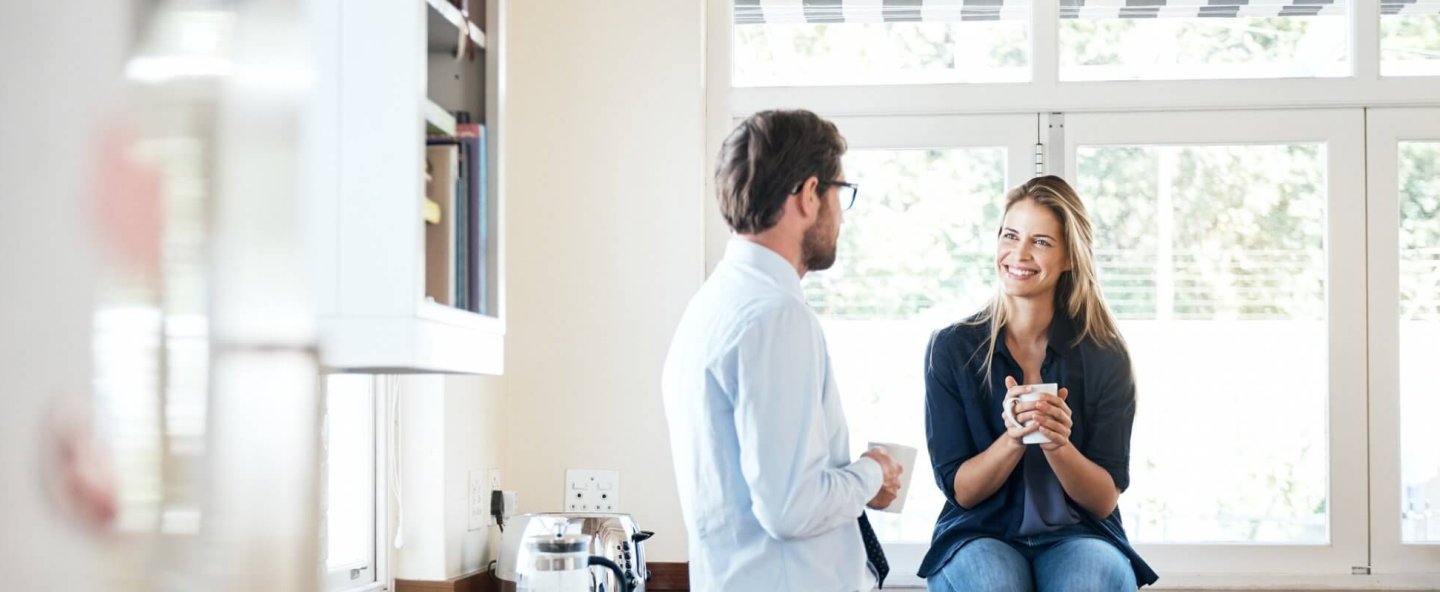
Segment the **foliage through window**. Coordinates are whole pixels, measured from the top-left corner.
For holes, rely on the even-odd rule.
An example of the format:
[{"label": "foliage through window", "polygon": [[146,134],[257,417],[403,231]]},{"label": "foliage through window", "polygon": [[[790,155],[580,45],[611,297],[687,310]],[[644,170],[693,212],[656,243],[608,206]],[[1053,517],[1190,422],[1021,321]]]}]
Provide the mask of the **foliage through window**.
[{"label": "foliage through window", "polygon": [[850,427],[852,446],[863,448],[867,438],[909,445],[919,450],[904,514],[872,513],[871,519],[880,538],[888,542],[927,543],[945,498],[935,486],[924,439],[922,358],[930,332],[976,311],[994,290],[993,256],[1006,178],[1006,150],[1001,148],[955,148],[920,150],[852,150],[845,158],[846,177],[862,186],[856,205],[845,213],[835,267],[807,275],[803,284],[807,298],[820,316]]},{"label": "foliage through window", "polygon": [[1440,7],[1435,7],[1429,14],[1417,11],[1402,12],[1398,10],[1381,17],[1381,74],[1385,76],[1440,76]]},{"label": "foliage through window", "polygon": [[[1082,146],[1077,149],[1077,188],[1091,208],[1103,292],[1120,320],[1136,372],[1140,399],[1132,443],[1132,487],[1120,500],[1131,540],[1148,543],[1241,543],[1322,544],[1329,541],[1328,481],[1328,376],[1308,369],[1327,367],[1326,229],[1326,151],[1321,144],[1267,145]],[[1208,442],[1206,446],[1175,446],[1175,442]]]},{"label": "foliage through window", "polygon": [[1336,77],[1349,75],[1349,19],[1342,13],[1328,16],[1291,16],[1212,18],[1078,18],[1059,21],[1060,80],[1138,80]]},{"label": "foliage through window", "polygon": [[1403,142],[1399,144],[1400,186],[1400,344],[1402,539],[1405,543],[1440,543],[1440,443],[1436,442],[1432,418],[1440,413],[1430,372],[1435,352],[1440,351],[1440,142]]},{"label": "foliage through window", "polygon": [[1022,82],[1030,80],[1029,24],[1025,20],[974,22],[930,22],[736,25],[734,34],[734,86],[796,86],[850,84],[915,84],[957,82]]}]

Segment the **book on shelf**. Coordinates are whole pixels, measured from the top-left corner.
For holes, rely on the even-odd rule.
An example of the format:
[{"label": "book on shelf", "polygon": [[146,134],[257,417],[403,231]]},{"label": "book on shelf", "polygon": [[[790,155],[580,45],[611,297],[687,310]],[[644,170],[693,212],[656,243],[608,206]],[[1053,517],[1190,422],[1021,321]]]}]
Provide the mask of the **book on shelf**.
[{"label": "book on shelf", "polygon": [[[451,211],[455,220],[454,235],[456,257],[454,261],[455,281],[452,301],[456,307],[486,315],[493,315],[489,286],[492,212],[488,194],[488,176],[485,125],[470,123],[457,123],[455,137],[430,136],[426,142],[432,146],[449,146],[457,149],[459,176],[456,186],[456,202]],[[467,121],[468,117],[462,113],[456,115],[458,121]]]},{"label": "book on shelf", "polygon": [[467,280],[468,301],[474,305],[471,310],[488,315],[494,314],[489,301],[490,230],[492,222],[490,218],[490,202],[488,198],[488,181],[486,139],[486,130],[484,124],[462,123],[457,125],[457,136],[465,149],[470,178],[467,186],[468,218],[471,231],[467,236],[469,243],[467,254],[470,262]]},{"label": "book on shelf", "polygon": [[453,181],[453,205],[449,210],[452,219],[449,224],[451,231],[451,246],[454,256],[448,260],[448,271],[451,277],[448,305],[470,311],[475,310],[469,289],[471,261],[469,251],[471,243],[470,236],[473,232],[470,218],[471,204],[468,198],[471,173],[468,152],[470,147],[456,138],[447,136],[432,136],[426,139],[428,147],[442,146],[452,149],[456,156],[456,174]]},{"label": "book on shelf", "polygon": [[424,290],[425,296],[440,304],[454,306],[456,277],[453,271],[456,265],[456,224],[457,186],[459,182],[459,148],[454,145],[439,145],[426,147],[426,166],[431,172],[431,179],[427,186],[427,200],[435,203],[439,210],[440,223],[424,225],[425,239],[425,283]]}]

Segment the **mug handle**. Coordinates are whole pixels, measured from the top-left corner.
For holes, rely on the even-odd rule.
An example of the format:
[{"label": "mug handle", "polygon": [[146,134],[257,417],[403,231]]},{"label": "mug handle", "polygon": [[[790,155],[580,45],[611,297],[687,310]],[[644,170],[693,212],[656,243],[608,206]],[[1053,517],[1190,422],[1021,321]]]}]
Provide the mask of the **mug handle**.
[{"label": "mug handle", "polygon": [[[1005,400],[1004,407],[1004,416],[1008,419],[1008,423],[1018,426],[1021,425],[1016,418],[1014,412],[1014,408],[1020,401],[1020,397],[1013,397]],[[1009,429],[1010,425],[1005,427]]]}]

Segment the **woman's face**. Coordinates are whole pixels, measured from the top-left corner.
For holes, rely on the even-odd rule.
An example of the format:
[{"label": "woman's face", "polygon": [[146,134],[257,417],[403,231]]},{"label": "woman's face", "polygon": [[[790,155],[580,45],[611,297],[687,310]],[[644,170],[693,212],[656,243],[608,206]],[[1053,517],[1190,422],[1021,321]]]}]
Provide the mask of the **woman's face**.
[{"label": "woman's face", "polygon": [[997,244],[997,267],[1003,291],[1007,296],[1024,298],[1051,297],[1063,272],[1071,269],[1060,220],[1051,210],[1028,197],[1013,204],[1005,214]]}]

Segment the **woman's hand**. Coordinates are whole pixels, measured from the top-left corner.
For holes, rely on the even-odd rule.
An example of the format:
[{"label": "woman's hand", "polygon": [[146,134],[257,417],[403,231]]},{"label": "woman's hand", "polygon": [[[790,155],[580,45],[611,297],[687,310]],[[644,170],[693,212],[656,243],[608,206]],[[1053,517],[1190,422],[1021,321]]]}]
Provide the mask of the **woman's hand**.
[{"label": "woman's hand", "polygon": [[[1039,444],[1044,451],[1053,451],[1069,445],[1069,438],[1072,432],[1073,424],[1071,410],[1066,402],[1068,395],[1068,389],[1060,388],[1057,394],[1039,393],[1041,399],[1031,402],[1018,401],[1013,403],[1015,419],[1023,426],[1034,420],[1033,428],[1048,438],[1049,442]],[[1012,387],[1011,392],[1023,389],[1027,387]],[[1007,386],[1014,380],[1007,377]]]},{"label": "woman's hand", "polygon": [[1018,400],[1019,396],[1031,392],[1032,388],[1028,386],[1019,386],[1017,382],[1013,377],[1007,376],[1004,381],[1008,390],[1002,403],[1002,419],[1006,427],[1006,435],[1014,440],[1014,444],[1024,445],[1022,438],[1040,429],[1040,425],[1025,426],[1023,418],[1019,416],[1029,403],[1025,403]]},{"label": "woman's hand", "polygon": [[[1070,409],[1065,401],[1068,397],[1068,389],[1062,387],[1056,395],[1041,392],[1039,401],[1027,402],[1018,400],[1018,396],[1033,392],[1031,387],[1019,385],[1013,377],[1006,376],[1005,383],[1008,390],[1002,405],[1002,413],[1007,429],[1006,435],[1020,442],[1025,435],[1038,432],[1049,438],[1049,442],[1040,444],[1043,450],[1052,451],[1069,445],[1069,437],[1073,426]],[[1032,421],[1036,422],[1027,426]]]}]

